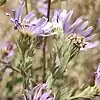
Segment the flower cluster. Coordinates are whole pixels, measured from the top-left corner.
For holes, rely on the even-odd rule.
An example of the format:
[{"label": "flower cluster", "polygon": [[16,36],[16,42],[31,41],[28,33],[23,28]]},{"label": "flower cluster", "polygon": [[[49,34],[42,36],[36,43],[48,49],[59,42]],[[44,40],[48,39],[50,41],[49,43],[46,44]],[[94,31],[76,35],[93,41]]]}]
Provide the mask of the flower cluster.
[{"label": "flower cluster", "polygon": [[[88,21],[84,21],[82,17],[82,16],[76,19],[76,21],[72,23],[71,18],[72,20],[73,10],[67,12],[65,9],[62,12],[59,8],[54,11],[53,17],[51,13],[51,12],[48,15],[49,18],[46,17],[47,15],[47,8],[49,13],[49,3],[47,6],[47,0],[37,0],[36,2],[36,6],[39,12],[43,13],[43,15],[45,15],[40,18],[37,17],[34,11],[30,12],[28,12],[24,17],[23,15],[23,11],[25,4],[25,2],[21,3],[16,10],[12,10],[13,14],[13,18],[9,13],[6,13],[7,16],[9,16],[11,21],[14,25],[14,29],[19,31],[24,34],[22,34],[18,37],[18,41],[16,41],[17,48],[19,49],[19,50],[15,52],[20,52],[20,56],[16,54],[16,60],[17,56],[20,57],[18,64],[15,65],[19,72],[23,78],[23,88],[27,91],[24,91],[24,100],[55,100],[56,94],[54,95],[53,95],[51,90],[49,90],[46,84],[40,84],[36,86],[29,90],[29,88],[30,82],[31,84],[30,78],[32,78],[33,79],[32,83],[35,80],[36,84],[39,81],[34,79],[33,78],[33,71],[34,71],[35,74],[35,70],[33,70],[32,72],[33,66],[38,67],[37,65],[33,64],[33,60],[34,62],[38,58],[34,59],[37,55],[36,56],[37,49],[35,49],[37,40],[35,41],[36,38],[33,37],[31,42],[31,37],[29,36],[39,36],[44,37],[56,35],[53,37],[47,38],[43,38],[44,40],[43,46],[42,44],[41,47],[43,50],[43,60],[39,59],[41,63],[40,67],[42,68],[43,66],[43,83],[46,78],[47,72],[51,72],[49,73],[53,75],[49,77],[53,78],[52,79],[50,84],[55,85],[56,87],[56,83],[55,79],[59,80],[63,75],[67,68],[68,63],[78,54],[80,50],[85,50],[89,48],[93,48],[99,45],[99,41],[94,43],[88,42],[96,35],[92,35],[93,26],[88,26]],[[14,55],[14,50],[13,46],[14,45],[9,42],[3,44],[1,51],[2,55],[3,55],[2,58],[8,58]],[[99,65],[96,74],[95,84],[98,85],[100,82],[100,63]],[[50,48],[48,47],[50,46],[52,50],[51,50],[49,56],[49,52],[45,51]],[[48,42],[50,41],[52,43],[51,47]],[[54,77],[55,84],[51,84],[53,83],[53,79]],[[58,93],[57,95],[62,95],[62,93]],[[50,71],[47,70],[49,70],[49,66],[51,66]],[[60,90],[61,89],[56,90],[59,92]],[[55,41],[51,41],[49,40],[54,40]],[[60,78],[58,78],[60,74]],[[24,86],[28,86],[28,87],[24,87]],[[59,84],[57,87],[60,86]],[[83,48],[87,47],[86,48],[86,49]]]},{"label": "flower cluster", "polygon": [[28,98],[28,100],[49,100],[54,100],[54,96],[50,93],[52,92],[50,91],[47,92],[47,85],[45,84],[40,84],[36,86],[30,91],[28,90],[26,94],[28,96],[26,97],[27,96],[24,96],[24,100],[27,100],[27,99]]},{"label": "flower cluster", "polygon": [[[10,18],[10,19],[15,25],[15,27],[13,28],[21,30],[23,33],[27,33],[32,35],[34,34],[38,36],[49,36],[55,34],[52,30],[53,30],[53,25],[55,28],[55,24],[56,26],[60,26],[58,25],[61,24],[60,27],[64,28],[63,29],[63,32],[66,34],[73,34],[75,33],[80,35],[86,38],[84,39],[87,41],[92,38],[86,37],[91,34],[93,27],[91,26],[87,28],[88,24],[88,21],[83,22],[83,18],[81,17],[79,17],[73,24],[69,24],[71,23],[71,19],[73,12],[74,11],[69,11],[68,13],[65,9],[61,12],[60,10],[55,10],[54,15],[52,18],[52,22],[48,22],[47,18],[45,17],[39,18],[39,19],[36,17],[34,12],[30,12],[23,18],[22,19],[22,14],[25,3],[21,3],[17,9],[15,10],[13,10],[14,16],[14,18]],[[6,13],[6,15],[10,16],[10,14]],[[45,2],[44,0],[43,2]],[[46,8],[47,10],[47,7]]]}]

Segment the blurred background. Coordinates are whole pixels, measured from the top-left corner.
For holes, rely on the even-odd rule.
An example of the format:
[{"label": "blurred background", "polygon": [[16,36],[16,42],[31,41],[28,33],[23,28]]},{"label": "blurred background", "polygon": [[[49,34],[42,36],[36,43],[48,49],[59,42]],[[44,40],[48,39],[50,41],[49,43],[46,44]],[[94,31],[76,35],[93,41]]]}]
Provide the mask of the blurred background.
[{"label": "blurred background", "polygon": [[[65,84],[67,83],[69,87],[77,87],[77,88],[83,85],[84,84],[93,86],[94,84],[94,77],[95,79],[94,73],[96,70],[98,66],[98,63],[100,63],[100,46],[84,51],[80,52],[80,54],[74,59],[70,62],[68,67],[70,73],[68,78],[65,72]],[[90,41],[100,41],[100,0],[52,0],[51,9],[53,11],[57,8],[63,9],[67,9],[68,11],[72,9],[74,10],[74,13],[72,17],[72,24],[78,17],[83,16],[84,20],[88,20],[90,26],[92,25],[94,29],[93,30],[92,34],[96,34],[95,38],[94,38]],[[3,69],[0,65],[0,100],[22,100],[20,97],[22,88],[21,79],[20,75],[13,73],[11,69]],[[21,0],[0,0],[1,4],[0,9],[0,43],[1,45],[4,41],[13,40],[13,38],[16,32],[13,28],[13,24],[10,22],[9,17],[6,16],[5,13],[10,13],[12,17],[12,9],[16,9],[18,6]],[[34,10],[36,12],[37,16],[42,16],[42,14],[37,12],[37,10],[35,6],[35,0],[27,0],[28,11],[32,11]],[[41,80],[40,76],[37,72],[36,76],[38,79],[38,81],[42,81]],[[98,99],[99,98],[95,99],[94,97],[94,100],[100,100],[100,98]],[[38,56],[37,54],[37,58],[39,58]],[[4,3],[4,4],[2,3],[3,1]],[[41,54],[40,52],[39,56]],[[36,63],[37,65],[37,62]]]}]

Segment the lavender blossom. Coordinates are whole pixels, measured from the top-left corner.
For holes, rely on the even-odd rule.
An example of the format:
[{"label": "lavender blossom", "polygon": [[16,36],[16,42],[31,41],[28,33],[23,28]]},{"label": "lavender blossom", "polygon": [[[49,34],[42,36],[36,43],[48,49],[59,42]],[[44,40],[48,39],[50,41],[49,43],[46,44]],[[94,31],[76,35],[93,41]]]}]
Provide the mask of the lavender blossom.
[{"label": "lavender blossom", "polygon": [[100,87],[100,62],[98,65],[97,71],[95,73],[95,85],[98,87]]},{"label": "lavender blossom", "polygon": [[[45,17],[44,17],[37,19],[37,18],[34,13],[35,12],[29,12],[23,19],[22,17],[22,13],[24,5],[24,4],[21,3],[19,7],[14,11],[14,18],[10,18],[10,19],[14,24],[15,25],[14,29],[18,29],[20,31],[25,34],[31,35],[42,36],[48,36],[56,34],[53,32],[52,31],[53,27],[52,23],[48,22],[47,18]],[[10,14],[6,13],[6,15],[10,16]]]},{"label": "lavender blossom", "polygon": [[[38,19],[36,18],[31,21],[26,23],[25,21],[26,24],[22,26],[23,27],[19,30],[25,34],[39,36],[50,36],[55,34],[57,33],[52,32],[53,28],[52,23],[48,22],[46,17],[43,17]],[[23,22],[24,24],[24,21]]]},{"label": "lavender blossom", "polygon": [[48,6],[47,0],[35,0],[35,6],[38,11],[44,15],[47,16],[47,12]]},{"label": "lavender blossom", "polygon": [[16,10],[12,10],[14,18],[11,17],[9,13],[6,13],[6,15],[10,17],[10,19],[14,24],[14,29],[18,29],[22,27],[21,26],[20,23],[21,25],[22,13],[23,9],[25,5],[25,3],[21,3]]},{"label": "lavender blossom", "polygon": [[[55,10],[54,15],[52,19],[52,23],[53,23],[61,27],[63,31],[63,33],[66,33],[64,34],[71,36],[69,35],[74,35],[75,33],[75,39],[77,36],[77,40],[79,41],[75,41],[79,43],[78,44],[82,43],[82,47],[85,47],[86,44],[90,42],[87,42],[92,39],[95,35],[91,35],[92,33],[92,31],[93,27],[91,26],[87,27],[88,25],[88,21],[85,21],[84,23],[82,16],[77,19],[72,25],[71,22],[71,18],[73,14],[73,11],[72,10],[68,12],[64,9],[62,12],[58,9],[59,10]],[[78,40],[79,39],[81,40]]]},{"label": "lavender blossom", "polygon": [[54,98],[51,94],[51,91],[47,91],[47,87],[46,84],[40,84],[36,86],[30,91],[28,90],[26,94],[27,96],[24,95],[24,100],[27,100],[27,98],[30,100],[54,100]]},{"label": "lavender blossom", "polygon": [[73,12],[73,11],[66,12],[68,11],[64,10],[61,12],[59,11],[61,10],[56,10],[52,19],[52,22],[58,23],[62,23],[63,30],[65,34],[72,34],[77,33],[82,36],[85,37],[91,34],[93,27],[91,26],[87,28],[86,28],[88,25],[88,21],[83,22],[83,18],[81,17],[79,17],[73,24],[69,24],[71,23],[71,19]]},{"label": "lavender blossom", "polygon": [[86,46],[84,47],[86,48],[82,48],[79,50],[84,51],[88,51],[86,50],[91,49],[99,46],[100,44],[100,42],[98,41],[94,41],[96,42],[91,43],[93,42],[87,42]]},{"label": "lavender blossom", "polygon": [[33,22],[33,24],[31,21],[30,26],[29,30],[32,31],[30,32],[36,35],[37,36],[48,36],[56,34],[53,32],[52,33],[53,27],[52,23],[48,22],[47,19],[48,18],[43,17],[39,19],[35,22],[37,23]]}]

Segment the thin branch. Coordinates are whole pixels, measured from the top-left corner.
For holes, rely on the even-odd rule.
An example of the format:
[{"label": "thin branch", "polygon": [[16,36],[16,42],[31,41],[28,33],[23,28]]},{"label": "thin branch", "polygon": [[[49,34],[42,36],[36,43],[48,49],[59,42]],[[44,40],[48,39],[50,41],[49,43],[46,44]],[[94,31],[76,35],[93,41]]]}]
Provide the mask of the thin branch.
[{"label": "thin branch", "polygon": [[1,60],[0,59],[0,63],[1,63],[7,67],[7,68],[11,68],[12,70],[17,72],[20,73],[21,73],[19,70],[12,67],[11,64],[8,63]]},{"label": "thin branch", "polygon": [[[47,37],[45,37],[44,40],[43,53],[43,84],[45,82],[46,72],[46,45]],[[50,12],[51,0],[48,0],[48,5],[47,16],[49,22]]]},{"label": "thin branch", "polygon": [[28,14],[28,11],[27,0],[25,0],[25,2],[26,14]]}]

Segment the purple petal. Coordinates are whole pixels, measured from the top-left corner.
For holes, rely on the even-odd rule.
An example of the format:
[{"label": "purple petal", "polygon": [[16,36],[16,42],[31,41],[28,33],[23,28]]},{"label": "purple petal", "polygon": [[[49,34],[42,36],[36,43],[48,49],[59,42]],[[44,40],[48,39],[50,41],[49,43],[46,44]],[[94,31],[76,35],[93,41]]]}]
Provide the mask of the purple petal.
[{"label": "purple petal", "polygon": [[[36,21],[38,22],[34,21],[35,25],[28,25],[31,27],[29,27],[31,31],[33,34],[37,34],[37,35],[41,33],[44,33],[44,30],[41,29],[47,24],[47,18],[43,17],[39,19]],[[32,24],[32,23],[31,22],[31,24]]]},{"label": "purple petal", "polygon": [[52,23],[57,23],[59,19],[60,11],[61,10],[55,10],[54,13],[54,15],[52,19]]},{"label": "purple petal", "polygon": [[60,13],[59,19],[63,21],[64,22],[66,18],[67,12],[65,9]]},{"label": "purple petal", "polygon": [[70,27],[69,29],[74,29],[80,26],[80,23],[81,25],[83,21],[82,17],[79,17]]},{"label": "purple petal", "polygon": [[34,12],[30,12],[23,18],[23,22],[29,22],[31,18],[35,16]]},{"label": "purple petal", "polygon": [[36,26],[31,25],[28,29],[30,30],[28,31],[32,33],[35,27]]},{"label": "purple petal", "polygon": [[88,41],[92,39],[97,35],[95,34],[92,35],[87,37],[85,37],[85,41]]},{"label": "purple petal", "polygon": [[85,30],[82,32],[81,31],[81,35],[85,37],[86,36],[91,34],[93,29],[93,27],[91,26],[89,27]]},{"label": "purple petal", "polygon": [[27,100],[25,94],[24,96],[24,100]]},{"label": "purple petal", "polygon": [[15,20],[12,18],[10,18],[10,21],[14,23],[15,23]]},{"label": "purple petal", "polygon": [[44,89],[48,86],[45,84],[46,83],[42,84],[41,89]]},{"label": "purple petal", "polygon": [[8,55],[7,58],[13,57],[15,53],[13,52],[15,51],[11,50]]},{"label": "purple petal", "polygon": [[36,16],[30,23],[29,25],[31,26],[31,25],[35,26],[37,22],[37,21],[38,20]]},{"label": "purple petal", "polygon": [[68,12],[68,14],[66,16],[66,17],[65,21],[63,25],[64,33],[67,33],[68,31],[69,25],[70,27],[70,22],[73,12],[74,11],[72,11]]},{"label": "purple petal", "polygon": [[88,51],[86,50],[94,48],[100,45],[100,42],[99,41],[95,41],[97,42],[91,43],[87,42],[85,48],[82,48],[79,50],[84,51]]},{"label": "purple petal", "polygon": [[53,28],[53,27],[52,23],[48,22],[47,23],[42,29],[43,30],[45,30],[43,31],[47,33],[50,32]]},{"label": "purple petal", "polygon": [[97,74],[100,73],[100,62],[98,65],[97,72],[96,70]]},{"label": "purple petal", "polygon": [[66,22],[69,23],[73,13],[73,10],[72,10],[70,11],[69,11],[67,15]]},{"label": "purple petal", "polygon": [[20,24],[21,20],[21,16],[23,9],[24,5],[25,7],[25,3],[23,4],[22,2],[17,9],[15,13],[15,20],[19,21]]},{"label": "purple petal", "polygon": [[47,100],[47,99],[50,95],[50,93],[44,93],[40,98],[40,100]]},{"label": "purple petal", "polygon": [[77,28],[77,32],[81,32],[82,31],[87,27],[88,23],[88,21],[85,21],[81,26]]},{"label": "purple petal", "polygon": [[36,27],[44,27],[42,26],[46,25],[48,19],[44,17],[43,17],[39,19],[38,18],[36,25]]},{"label": "purple petal", "polygon": [[43,85],[40,85],[38,89],[37,88],[34,95],[34,99],[32,100],[38,100],[42,92],[42,89],[43,91],[46,87],[46,84],[41,84]]}]

